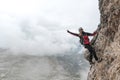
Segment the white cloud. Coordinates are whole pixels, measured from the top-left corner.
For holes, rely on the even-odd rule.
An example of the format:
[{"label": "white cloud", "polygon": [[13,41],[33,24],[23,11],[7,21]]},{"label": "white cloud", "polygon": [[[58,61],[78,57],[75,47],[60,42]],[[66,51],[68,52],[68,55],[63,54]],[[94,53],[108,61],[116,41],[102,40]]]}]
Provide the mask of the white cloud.
[{"label": "white cloud", "polygon": [[83,26],[87,31],[91,31],[95,30],[99,22],[99,14],[98,10],[97,1],[95,0],[88,0],[90,1],[84,0],[1,0],[0,3],[0,33],[1,31],[0,38],[0,47],[10,48],[11,49],[16,52],[20,52],[36,54],[50,54],[63,53],[71,50],[71,48],[72,48],[76,49],[79,44],[79,42],[77,46],[76,43],[78,42],[76,38],[70,35],[66,32],[66,29],[69,29],[76,32],[78,27]]}]

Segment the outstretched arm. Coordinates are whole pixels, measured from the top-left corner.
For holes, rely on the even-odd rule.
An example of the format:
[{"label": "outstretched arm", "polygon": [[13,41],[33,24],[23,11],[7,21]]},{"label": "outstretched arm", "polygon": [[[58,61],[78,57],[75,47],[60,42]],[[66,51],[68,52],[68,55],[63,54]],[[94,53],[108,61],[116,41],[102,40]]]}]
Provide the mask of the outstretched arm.
[{"label": "outstretched arm", "polygon": [[73,35],[78,37],[79,35],[79,34],[71,32],[68,30],[67,31],[67,32]]}]

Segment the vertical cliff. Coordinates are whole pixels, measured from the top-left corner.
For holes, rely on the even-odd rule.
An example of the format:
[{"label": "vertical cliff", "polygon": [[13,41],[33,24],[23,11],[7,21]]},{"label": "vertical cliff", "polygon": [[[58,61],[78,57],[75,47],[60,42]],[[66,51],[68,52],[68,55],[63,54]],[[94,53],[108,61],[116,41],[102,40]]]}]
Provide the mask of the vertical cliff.
[{"label": "vertical cliff", "polygon": [[90,71],[88,74],[88,80],[120,80],[120,0],[99,0],[99,9],[101,14],[100,23],[99,27],[101,27],[101,29],[99,33],[98,37],[95,43],[95,47],[96,51],[100,58],[101,57],[103,59],[102,62],[98,63],[97,62],[93,65],[91,66]]}]

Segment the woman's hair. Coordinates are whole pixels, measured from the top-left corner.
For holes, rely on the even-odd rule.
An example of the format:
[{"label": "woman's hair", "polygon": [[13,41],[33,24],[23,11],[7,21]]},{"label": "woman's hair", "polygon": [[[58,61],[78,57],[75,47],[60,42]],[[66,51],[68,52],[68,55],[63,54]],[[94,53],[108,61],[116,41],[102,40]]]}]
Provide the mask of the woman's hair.
[{"label": "woman's hair", "polygon": [[78,30],[81,31],[79,30],[83,30],[83,28],[81,26]]}]

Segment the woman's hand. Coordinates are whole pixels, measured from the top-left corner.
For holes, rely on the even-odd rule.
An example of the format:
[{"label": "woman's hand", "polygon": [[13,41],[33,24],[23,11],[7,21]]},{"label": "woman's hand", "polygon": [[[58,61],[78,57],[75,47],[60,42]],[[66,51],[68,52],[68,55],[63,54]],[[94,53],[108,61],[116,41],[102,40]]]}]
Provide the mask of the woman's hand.
[{"label": "woman's hand", "polygon": [[95,33],[96,34],[100,31],[97,30],[93,32]]},{"label": "woman's hand", "polygon": [[67,30],[68,33],[71,33],[69,32],[71,31]]}]

